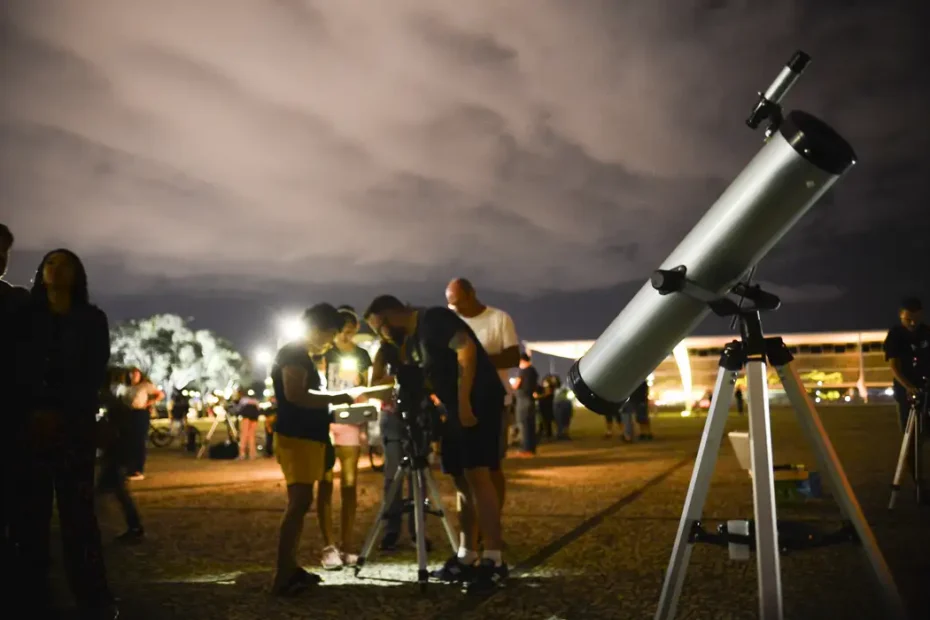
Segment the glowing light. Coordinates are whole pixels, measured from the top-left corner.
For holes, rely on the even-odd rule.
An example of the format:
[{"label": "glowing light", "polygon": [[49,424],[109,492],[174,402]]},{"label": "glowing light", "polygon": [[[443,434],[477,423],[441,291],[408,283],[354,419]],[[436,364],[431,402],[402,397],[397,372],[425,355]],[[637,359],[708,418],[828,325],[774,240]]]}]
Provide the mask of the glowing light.
[{"label": "glowing light", "polygon": [[261,349],[257,349],[254,353],[254,357],[256,362],[264,366],[267,366],[271,364],[273,360],[272,353],[268,350],[263,348]]},{"label": "glowing light", "polygon": [[281,338],[289,342],[299,340],[303,338],[305,334],[305,325],[300,317],[287,317],[281,319],[279,323],[279,334]]},{"label": "glowing light", "polygon": [[819,386],[823,386],[823,381],[817,381],[817,385]]},{"label": "glowing light", "polygon": [[851,397],[848,395],[844,397],[845,402],[849,402],[851,401]]},{"label": "glowing light", "polygon": [[189,394],[188,390],[184,390],[181,392],[182,396],[186,396],[185,397],[189,396]]},{"label": "glowing light", "polygon": [[822,399],[819,397],[818,396],[815,400],[816,403],[820,403]]},{"label": "glowing light", "polygon": [[271,397],[273,395],[273,391],[272,389],[268,389],[266,388],[263,392],[263,396],[267,398],[267,397]]},{"label": "glowing light", "polygon": [[346,356],[341,358],[340,359],[340,370],[347,372],[358,372],[358,361],[356,357],[352,356]]},{"label": "glowing light", "polygon": [[681,417],[687,417],[691,416],[692,412],[689,410],[684,410],[680,412]]},{"label": "glowing light", "polygon": [[884,394],[887,396],[893,396],[894,394],[894,389],[889,387],[884,390]]},{"label": "glowing light", "polygon": [[[682,390],[684,394],[691,394],[693,391],[693,381],[687,347],[682,341],[674,348],[672,353],[680,374],[682,382]],[[689,411],[693,408],[693,399],[684,399],[685,408]]]},{"label": "glowing light", "polygon": [[247,391],[247,395],[250,396],[254,396],[255,394],[254,390],[251,389]]}]

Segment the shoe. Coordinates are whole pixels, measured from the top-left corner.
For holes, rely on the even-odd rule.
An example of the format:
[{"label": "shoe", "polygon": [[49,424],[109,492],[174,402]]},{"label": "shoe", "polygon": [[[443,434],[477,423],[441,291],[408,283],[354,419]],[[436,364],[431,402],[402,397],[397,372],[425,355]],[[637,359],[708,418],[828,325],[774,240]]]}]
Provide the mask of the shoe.
[{"label": "shoe", "polygon": [[135,472],[127,478],[131,481],[140,481],[145,479],[145,475],[139,472]]},{"label": "shoe", "polygon": [[141,542],[144,540],[144,530],[141,528],[131,528],[122,534],[116,537],[116,542],[124,544],[133,544]]},{"label": "shoe", "polygon": [[293,597],[312,586],[318,585],[322,582],[322,578],[315,574],[307,571],[302,568],[298,568],[292,575],[285,585],[279,588],[272,590],[272,595],[283,597]]},{"label": "shoe", "polygon": [[442,568],[431,572],[430,576],[441,581],[448,583],[458,583],[467,582],[472,578],[475,566],[464,564],[455,554],[446,561]]},{"label": "shoe", "polygon": [[505,563],[497,567],[492,560],[486,558],[481,560],[474,570],[471,579],[465,584],[464,591],[468,594],[480,594],[492,592],[504,586],[506,581],[509,576],[509,569]]},{"label": "shoe", "polygon": [[92,620],[118,620],[120,616],[119,610],[115,603],[106,604],[104,605],[87,608],[79,610],[79,617],[83,619]]},{"label": "shoe", "polygon": [[357,565],[358,559],[358,554],[345,553],[341,553],[341,558],[344,566],[349,567],[353,567]]},{"label": "shoe", "polygon": [[324,570],[331,571],[341,570],[344,565],[339,550],[334,546],[327,546],[323,551],[321,563]]},{"label": "shoe", "polygon": [[390,534],[385,534],[380,543],[379,548],[381,552],[385,552],[387,553],[396,551],[398,547],[398,540],[399,536],[394,533],[388,533]]}]

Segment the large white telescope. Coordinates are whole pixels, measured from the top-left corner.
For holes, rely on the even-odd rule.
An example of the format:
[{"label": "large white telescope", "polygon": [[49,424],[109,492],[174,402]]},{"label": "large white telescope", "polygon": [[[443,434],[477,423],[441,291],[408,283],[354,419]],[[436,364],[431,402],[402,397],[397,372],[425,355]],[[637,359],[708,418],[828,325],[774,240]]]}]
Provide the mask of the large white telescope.
[{"label": "large white telescope", "polygon": [[[824,122],[806,112],[792,111],[783,118],[779,103],[810,60],[806,54],[798,51],[761,98],[746,124],[755,129],[763,120],[770,120],[765,145],[661,266],[660,270],[686,271],[687,280],[721,297],[728,293],[855,162],[857,156],[848,142]],[[592,411],[603,414],[616,411],[633,391],[706,316],[710,310],[705,302],[686,295],[667,295],[659,291],[661,282],[648,281],[569,372],[569,383],[579,401]]]}]

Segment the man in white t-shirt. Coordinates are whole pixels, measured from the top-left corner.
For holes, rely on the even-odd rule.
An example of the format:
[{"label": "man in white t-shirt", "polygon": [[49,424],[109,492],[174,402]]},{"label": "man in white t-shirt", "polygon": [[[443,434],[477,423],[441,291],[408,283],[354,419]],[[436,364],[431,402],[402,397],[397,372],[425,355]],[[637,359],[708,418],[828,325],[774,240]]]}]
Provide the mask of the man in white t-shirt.
[{"label": "man in white t-shirt", "polygon": [[[509,408],[512,397],[508,374],[510,370],[519,366],[520,356],[519,341],[513,320],[505,311],[482,304],[477,297],[474,286],[467,279],[457,278],[450,282],[445,292],[448,305],[454,311],[468,324],[490,357],[497,370],[506,391],[505,402],[501,405]],[[503,473],[501,468],[491,473],[499,496],[500,506],[503,507],[505,496],[505,483]],[[509,414],[502,416],[504,422],[501,434],[501,456],[503,459],[507,449],[507,436],[510,423]]]}]

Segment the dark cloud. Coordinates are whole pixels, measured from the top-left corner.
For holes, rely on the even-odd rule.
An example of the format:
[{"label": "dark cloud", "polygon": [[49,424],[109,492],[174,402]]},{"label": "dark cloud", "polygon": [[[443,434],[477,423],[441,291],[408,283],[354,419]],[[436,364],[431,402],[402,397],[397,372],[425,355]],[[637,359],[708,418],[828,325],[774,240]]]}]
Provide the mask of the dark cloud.
[{"label": "dark cloud", "polygon": [[[486,290],[512,291],[508,304],[532,298],[559,306],[561,290],[592,303],[618,303],[667,255],[760,147],[760,137],[742,124],[756,97],[797,47],[815,59],[787,102],[826,118],[856,147],[861,163],[774,250],[763,265],[763,275],[795,303],[830,303],[863,293],[861,288],[895,266],[894,249],[907,246],[875,236],[916,236],[910,223],[923,217],[930,182],[922,169],[930,138],[924,118],[930,88],[920,69],[930,50],[924,31],[930,12],[927,2],[777,1],[630,2],[536,0],[532,8],[487,0],[308,1],[144,0],[9,0],[0,13],[0,210],[23,248],[41,249],[67,242],[106,273],[98,285],[105,296],[160,286],[180,297],[208,289],[273,291],[289,281],[308,291],[372,290],[375,286],[440,287],[450,275],[468,275]],[[920,277],[898,268],[885,289],[920,289]],[[583,324],[610,320],[612,306]]]}]

